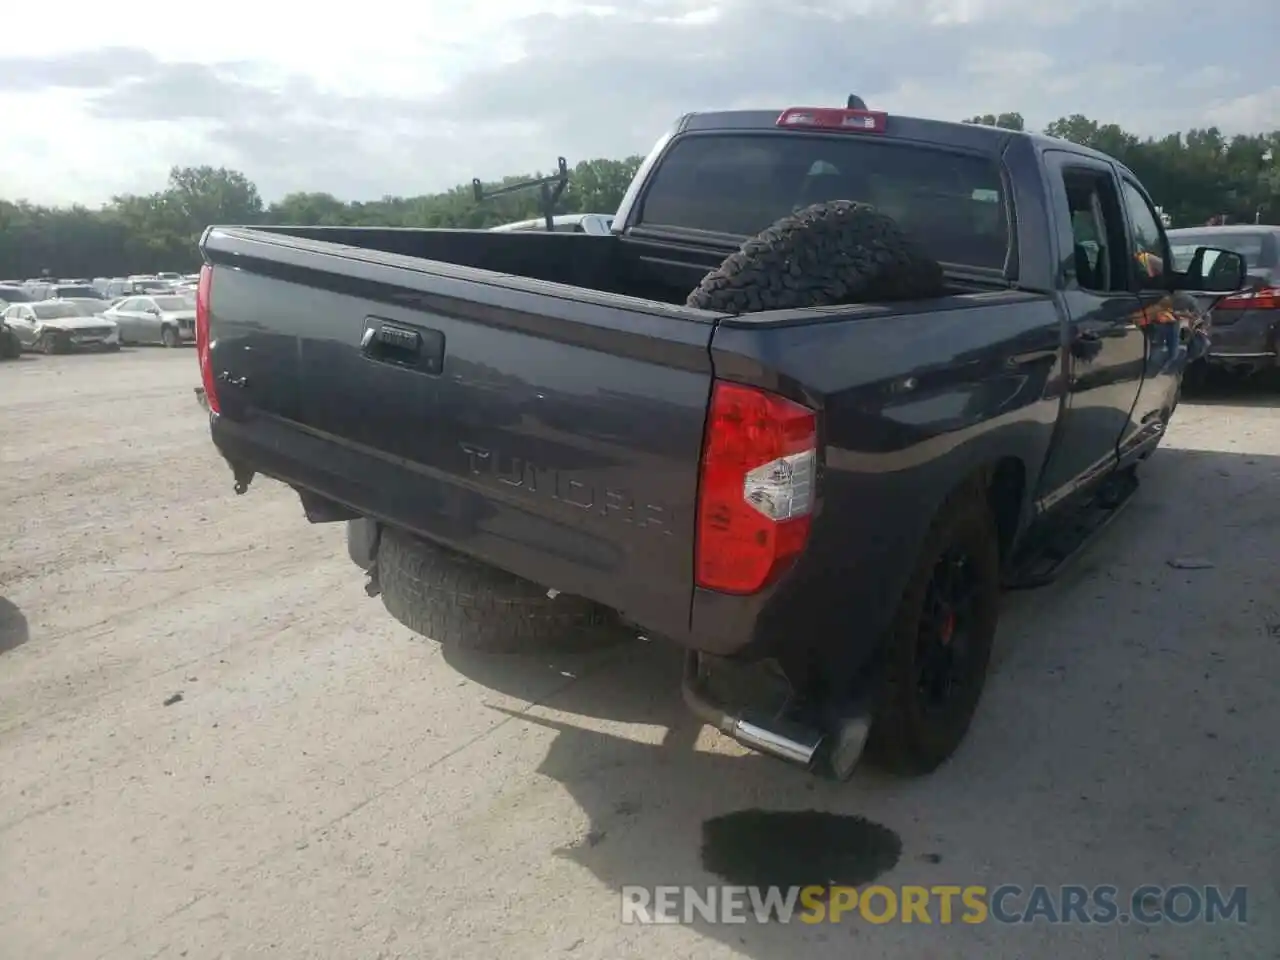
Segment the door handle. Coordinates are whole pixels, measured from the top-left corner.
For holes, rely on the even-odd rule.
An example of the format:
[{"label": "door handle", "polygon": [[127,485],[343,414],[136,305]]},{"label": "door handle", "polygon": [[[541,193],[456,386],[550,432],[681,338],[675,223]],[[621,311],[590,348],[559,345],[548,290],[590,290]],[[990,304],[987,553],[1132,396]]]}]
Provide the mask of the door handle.
[{"label": "door handle", "polygon": [[415,365],[421,353],[421,338],[415,330],[384,324],[366,330],[362,338],[361,348],[364,355],[374,360],[396,363]]}]

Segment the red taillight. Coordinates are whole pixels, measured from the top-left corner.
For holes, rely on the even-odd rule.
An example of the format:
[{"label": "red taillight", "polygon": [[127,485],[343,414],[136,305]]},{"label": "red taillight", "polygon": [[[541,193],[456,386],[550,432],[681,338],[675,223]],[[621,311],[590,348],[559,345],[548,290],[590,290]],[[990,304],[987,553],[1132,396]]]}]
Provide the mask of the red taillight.
[{"label": "red taillight", "polygon": [[1264,287],[1259,289],[1232,295],[1218,302],[1216,309],[1239,310],[1270,309],[1280,309],[1280,288],[1274,287]]},{"label": "red taillight", "polygon": [[883,112],[855,109],[813,108],[795,107],[782,111],[776,122],[776,126],[783,128],[806,128],[855,132],[883,133],[886,128],[887,114]]},{"label": "red taillight", "polygon": [[201,268],[196,295],[196,313],[195,330],[197,355],[201,373],[202,384],[210,411],[215,414],[220,413],[220,409],[211,362],[210,323],[210,303],[212,279],[212,267],[205,263]]},{"label": "red taillight", "polygon": [[814,504],[817,455],[817,419],[813,410],[766,391],[737,384],[717,382],[713,389],[703,451],[697,510],[696,551],[696,582],[699,587],[731,594],[755,593],[781,573],[803,551],[809,535]]}]

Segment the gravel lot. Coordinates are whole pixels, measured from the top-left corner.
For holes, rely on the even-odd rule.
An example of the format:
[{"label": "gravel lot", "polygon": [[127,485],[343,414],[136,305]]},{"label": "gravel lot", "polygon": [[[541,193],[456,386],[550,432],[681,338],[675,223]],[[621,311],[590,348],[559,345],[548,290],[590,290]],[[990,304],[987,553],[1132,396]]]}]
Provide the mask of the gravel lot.
[{"label": "gravel lot", "polygon": [[[158,350],[29,359],[0,365],[0,533],[0,902],[0,958],[121,957],[757,958],[1177,958],[1280,957],[1280,845],[1277,841],[1280,615],[1280,391],[1237,390],[1185,401],[1168,445],[1146,467],[1139,499],[1062,583],[1009,598],[994,675],[971,738],[954,761],[930,779],[903,783],[864,773],[840,787],[744,752],[690,723],[678,701],[676,655],[661,646],[640,643],[563,661],[458,658],[394,624],[344,557],[341,526],[308,526],[287,489],[261,481],[237,498],[191,392],[197,376],[192,353]],[[1249,885],[1249,925],[1081,926],[725,925],[621,926],[620,891],[625,884],[713,883],[700,854],[705,820],[737,810],[792,811],[810,808],[860,816],[893,830],[902,847],[885,883]],[[738,855],[757,850],[784,866],[795,837],[763,827],[740,835]],[[1172,569],[1175,557],[1209,561],[1202,569]]]}]

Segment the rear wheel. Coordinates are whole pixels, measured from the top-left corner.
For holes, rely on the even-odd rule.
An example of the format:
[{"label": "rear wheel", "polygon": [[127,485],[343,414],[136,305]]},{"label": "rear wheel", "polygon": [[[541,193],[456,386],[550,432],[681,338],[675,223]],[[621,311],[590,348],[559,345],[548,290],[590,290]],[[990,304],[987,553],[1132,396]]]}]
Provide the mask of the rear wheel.
[{"label": "rear wheel", "polygon": [[584,599],[567,595],[549,596],[546,588],[394,529],[384,527],[379,539],[377,562],[378,580],[384,605],[394,618],[415,632],[446,645],[498,653],[513,653],[579,649],[609,645],[634,637],[609,610]]},{"label": "rear wheel", "polygon": [[891,627],[885,654],[885,672],[868,741],[868,756],[883,766],[900,773],[921,774],[933,771],[953,754],[965,737],[982,694],[997,625],[1000,592],[998,532],[984,492],[976,486],[954,494],[934,520]]}]

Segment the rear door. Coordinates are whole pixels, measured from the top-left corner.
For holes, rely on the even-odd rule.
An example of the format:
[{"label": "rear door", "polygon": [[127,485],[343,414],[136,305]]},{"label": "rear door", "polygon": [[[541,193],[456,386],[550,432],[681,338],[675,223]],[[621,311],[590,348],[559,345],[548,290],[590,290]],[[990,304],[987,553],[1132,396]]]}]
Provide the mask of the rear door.
[{"label": "rear door", "polygon": [[1063,297],[1069,320],[1066,399],[1052,450],[1042,477],[1041,497],[1044,507],[1087,488],[1115,468],[1121,451],[1138,441],[1142,427],[1133,416],[1144,374],[1147,352],[1142,304],[1134,288],[1131,248],[1119,186],[1114,169],[1108,164],[1072,152],[1052,150],[1044,153],[1055,211],[1059,248],[1069,254]]},{"label": "rear door", "polygon": [[162,338],[162,313],[152,298],[140,297],[132,301],[133,308],[130,312],[139,341],[146,343],[159,343]]}]

